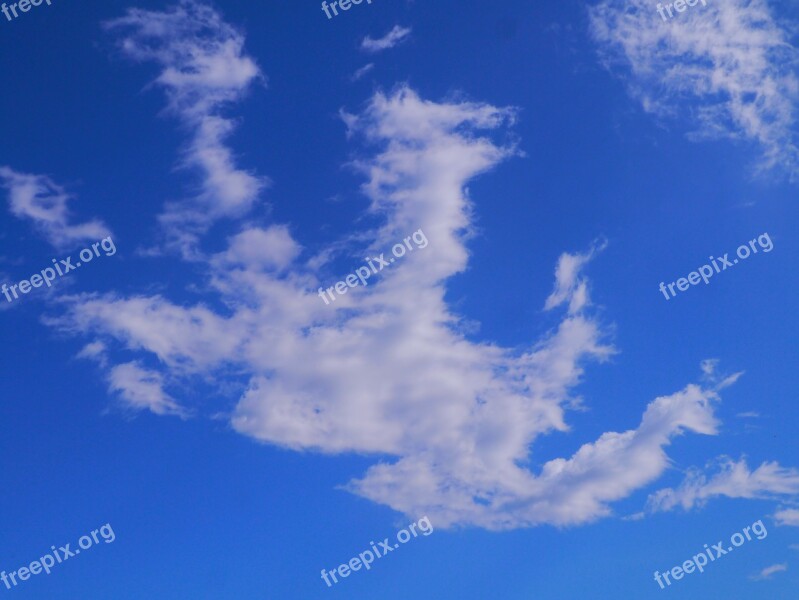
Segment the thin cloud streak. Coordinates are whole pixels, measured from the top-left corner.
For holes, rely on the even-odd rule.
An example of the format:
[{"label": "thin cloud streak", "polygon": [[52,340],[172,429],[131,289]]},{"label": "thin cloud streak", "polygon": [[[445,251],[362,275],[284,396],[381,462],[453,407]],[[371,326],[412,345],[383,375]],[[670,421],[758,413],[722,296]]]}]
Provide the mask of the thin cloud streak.
[{"label": "thin cloud streak", "polygon": [[395,25],[383,38],[374,39],[367,35],[362,41],[361,45],[361,49],[367,52],[375,53],[395,47],[407,39],[413,29]]}]

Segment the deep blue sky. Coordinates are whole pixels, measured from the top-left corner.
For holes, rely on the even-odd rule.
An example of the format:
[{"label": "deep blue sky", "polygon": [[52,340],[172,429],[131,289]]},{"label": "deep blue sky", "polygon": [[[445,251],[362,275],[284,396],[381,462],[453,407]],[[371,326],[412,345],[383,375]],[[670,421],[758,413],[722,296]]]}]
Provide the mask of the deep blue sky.
[{"label": "deep blue sky", "polygon": [[[689,467],[703,468],[718,457],[746,458],[750,469],[772,460],[789,469],[798,466],[796,310],[799,207],[790,174],[776,167],[752,174],[765,151],[750,137],[696,141],[691,117],[706,99],[686,93],[667,116],[645,111],[632,88],[643,85],[623,64],[604,68],[585,2],[444,0],[429,3],[374,0],[328,21],[317,2],[216,2],[221,16],[246,36],[245,50],[265,76],[226,112],[239,126],[226,141],[240,167],[271,179],[248,222],[289,224],[294,239],[313,254],[371,225],[361,174],[347,164],[375,152],[360,136],[349,137],[338,110],[361,113],[376,90],[391,94],[402,83],[434,102],[469,100],[518,109],[517,121],[491,135],[497,144],[517,144],[520,152],[468,183],[476,235],[468,240],[469,268],[447,280],[446,301],[470,323],[466,338],[520,351],[557,327],[559,316],[543,311],[561,254],[585,252],[597,238],[609,242],[588,267],[593,313],[618,352],[603,364],[587,361],[582,382],[573,390],[586,409],[566,413],[570,430],[537,439],[528,466],[537,474],[546,461],[570,456],[605,433],[636,429],[649,402],[701,380],[700,361],[717,358],[721,374],[745,373],[720,395],[718,435],[685,434],[665,448],[670,464],[660,477],[612,504],[612,515],[568,528],[545,524],[499,532],[468,524],[439,529],[328,590],[319,577],[410,522],[402,513],[340,488],[387,455],[352,452],[330,455],[262,444],[233,430],[225,415],[237,404],[246,376],[235,367],[211,380],[196,376],[171,388],[171,396],[194,413],[187,419],[122,409],[106,382],[107,367],[75,357],[94,336],[53,326],[66,295],[96,292],[129,296],[159,294],[179,305],[202,304],[226,312],[207,284],[208,268],[170,253],[146,257],[142,251],[161,244],[157,220],[166,202],[194,193],[198,180],[177,166],[189,127],[165,111],[164,92],[149,83],[159,74],[156,64],[125,59],[101,25],[133,6],[163,11],[162,1],[52,1],[8,22],[0,15],[0,163],[20,172],[46,175],[75,195],[69,206],[74,223],[100,218],[112,232],[118,252],[69,275],[48,294],[38,289],[0,313],[4,353],[1,362],[0,461],[5,491],[0,512],[0,568],[10,572],[108,522],[117,538],[1,594],[40,599],[105,598],[420,598],[510,599],[659,598],[795,598],[799,575],[797,528],[777,525],[772,514],[795,504],[792,494],[748,499],[713,496],[706,505],[625,518],[645,510],[649,493],[679,485]],[[5,283],[16,282],[85,246],[54,249],[31,222],[11,215],[3,201],[0,220],[0,275]],[[761,518],[770,533],[661,592],[652,577]],[[767,231],[775,250],[754,257],[667,302],[658,290],[660,281],[671,282]],[[359,50],[363,36],[381,37],[395,25],[413,28],[408,41],[373,56]],[[221,252],[239,225],[224,220],[211,226],[202,243],[206,253]],[[332,263],[321,279],[333,283],[361,265],[364,250],[358,249]],[[768,566],[785,563],[788,569],[763,582],[749,579]],[[115,364],[137,359],[136,349],[118,347],[110,360]],[[772,3],[773,15],[796,25],[786,7]],[[356,82],[350,76],[370,61],[376,66]]]}]

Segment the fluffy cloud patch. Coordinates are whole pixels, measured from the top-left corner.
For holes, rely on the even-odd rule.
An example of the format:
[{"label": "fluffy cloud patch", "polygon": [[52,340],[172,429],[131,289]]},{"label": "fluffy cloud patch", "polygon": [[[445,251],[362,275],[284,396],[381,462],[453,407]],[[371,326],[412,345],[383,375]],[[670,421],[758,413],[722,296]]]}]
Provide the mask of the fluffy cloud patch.
[{"label": "fluffy cloud patch", "polygon": [[280,270],[286,268],[293,263],[301,251],[301,247],[291,236],[287,228],[283,226],[274,226],[267,229],[254,228],[246,229],[235,235],[230,241],[228,250],[217,257],[221,261],[229,265],[238,265],[256,269],[260,267]]}]

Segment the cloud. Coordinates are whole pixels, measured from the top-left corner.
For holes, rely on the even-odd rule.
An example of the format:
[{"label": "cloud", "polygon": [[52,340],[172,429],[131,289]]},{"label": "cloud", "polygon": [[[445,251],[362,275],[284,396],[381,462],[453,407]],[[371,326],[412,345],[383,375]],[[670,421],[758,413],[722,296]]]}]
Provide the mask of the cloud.
[{"label": "cloud", "polygon": [[75,357],[78,358],[97,361],[96,362],[104,367],[108,364],[107,355],[107,346],[103,342],[99,340],[85,345]]},{"label": "cloud", "polygon": [[306,253],[283,226],[245,227],[228,241],[228,249],[207,259],[210,286],[226,308],[217,311],[203,305],[182,306],[160,296],[81,295],[65,299],[66,313],[50,322],[69,332],[114,342],[119,349],[157,358],[157,371],[127,361],[111,370],[112,385],[130,405],[168,414],[181,409],[163,390],[163,381],[188,382],[199,375],[229,390],[231,371],[248,378],[229,419],[234,430],[260,441],[295,450],[372,455],[376,463],[345,487],[354,493],[408,514],[429,514],[441,527],[466,524],[499,530],[540,524],[577,525],[612,514],[611,504],[657,479],[670,464],[664,449],[684,432],[712,435],[718,431],[713,409],[718,392],[692,384],[648,403],[637,429],[606,433],[578,448],[570,457],[547,460],[538,470],[531,467],[531,448],[541,436],[570,430],[567,419],[587,363],[606,360],[614,352],[599,322],[588,312],[585,271],[597,248],[581,254],[564,254],[559,260],[548,308],[569,307],[552,330],[520,351],[469,340],[460,328],[463,320],[445,304],[446,280],[468,267],[472,207],[467,183],[516,154],[515,148],[491,139],[514,120],[515,111],[467,101],[431,102],[404,86],[390,94],[376,93],[359,114],[342,113],[352,139],[361,139],[370,152],[353,163],[366,179],[362,189],[381,225],[357,236],[367,242],[362,254],[379,252],[421,227],[430,245],[326,306],[315,293],[322,282],[336,279],[316,261],[301,262]]},{"label": "cloud", "polygon": [[590,302],[586,280],[579,277],[580,270],[594,257],[596,253],[601,252],[606,246],[606,241],[598,244],[587,253],[574,255],[565,253],[559,259],[556,271],[556,288],[547,299],[545,305],[545,310],[550,310],[563,304],[566,300],[570,300],[569,312],[574,313],[587,306]]},{"label": "cloud", "polygon": [[589,10],[593,36],[599,44],[605,64],[623,74],[632,95],[641,102],[645,110],[661,117],[688,117],[698,127],[693,136],[697,139],[726,137],[753,141],[762,148],[761,169],[779,168],[795,176],[799,154],[794,135],[796,121],[795,107],[799,92],[799,81],[796,76],[797,50],[790,43],[791,34],[780,26],[772,15],[766,0],[728,0],[699,5],[664,22],[648,0],[603,0]]},{"label": "cloud", "polygon": [[130,9],[125,16],[105,23],[105,28],[119,35],[118,45],[124,55],[136,61],[157,63],[163,69],[153,84],[164,89],[168,100],[168,111],[179,119],[194,134],[184,150],[180,166],[200,173],[202,180],[200,192],[188,200],[168,203],[160,220],[174,244],[182,249],[185,255],[192,255],[199,234],[203,233],[214,220],[239,217],[250,210],[269,180],[236,167],[232,151],[224,143],[235,128],[236,122],[222,114],[226,107],[241,100],[254,82],[264,79],[254,59],[244,54],[244,36],[221,18],[215,10],[194,0],[182,0],[179,4],[164,12]]},{"label": "cloud", "polygon": [[718,366],[719,360],[717,359],[705,359],[700,363],[700,367],[705,377],[710,378],[715,377],[715,372]]},{"label": "cloud", "polygon": [[719,359],[706,359],[700,362],[700,367],[702,371],[702,380],[708,385],[713,385],[715,390],[721,390],[734,384],[744,373],[743,371],[727,376],[722,376],[718,371]]},{"label": "cloud", "polygon": [[735,414],[737,418],[760,418],[761,415],[758,412],[754,411],[750,411],[746,412],[743,412]]},{"label": "cloud", "polygon": [[81,224],[70,224],[70,213],[67,205],[71,197],[63,188],[44,175],[27,174],[18,172],[7,166],[0,166],[0,185],[8,190],[8,196],[10,211],[14,216],[31,221],[52,246],[63,249],[88,240],[97,241],[112,234],[102,222],[95,220]]},{"label": "cloud", "polygon": [[142,368],[138,363],[133,362],[114,366],[108,375],[109,390],[119,394],[125,406],[137,411],[148,410],[158,415],[171,415],[184,416],[188,414],[163,389],[163,376],[157,372]]},{"label": "cloud", "polygon": [[782,509],[775,513],[773,517],[778,526],[794,526],[799,527],[799,509]]},{"label": "cloud", "polygon": [[374,63],[369,63],[364,66],[358,69],[351,77],[351,81],[357,81],[361,79],[364,75],[371,71],[374,67]]},{"label": "cloud", "polygon": [[368,52],[374,53],[395,47],[407,39],[413,29],[407,28],[396,25],[383,37],[378,39],[374,39],[367,35],[363,40],[361,45],[361,49]]},{"label": "cloud", "polygon": [[702,506],[711,499],[720,497],[757,499],[799,495],[799,471],[782,467],[777,462],[763,462],[755,471],[750,471],[744,458],[737,462],[725,456],[718,458],[713,466],[719,471],[709,478],[701,469],[690,468],[684,480],[677,489],[668,488],[660,490],[648,497],[648,509],[653,512],[672,510],[678,506],[688,511],[695,506]]},{"label": "cloud", "polygon": [[[130,408],[183,416],[188,412],[164,388],[188,389],[197,378],[227,392],[242,382],[228,420],[235,431],[262,442],[299,451],[364,454],[374,459],[364,474],[345,484],[349,491],[408,514],[428,514],[439,526],[472,525],[498,530],[539,524],[578,525],[612,514],[612,504],[656,480],[670,465],[665,450],[682,433],[717,434],[714,411],[719,389],[692,384],[646,404],[638,427],[621,432],[609,431],[583,444],[567,457],[533,462],[532,449],[541,436],[569,431],[568,414],[578,403],[576,394],[588,364],[605,361],[615,352],[601,323],[590,311],[586,270],[599,248],[560,256],[547,309],[565,308],[550,331],[518,349],[468,338],[464,319],[446,304],[447,280],[467,269],[474,208],[467,185],[519,153],[514,145],[499,141],[514,122],[516,110],[458,99],[436,102],[424,99],[408,86],[374,94],[359,113],[340,112],[350,138],[364,145],[360,156],[351,163],[364,178],[362,189],[377,225],[352,237],[363,245],[357,264],[422,228],[430,243],[424,252],[411,252],[397,265],[327,305],[317,295],[317,288],[339,278],[322,259],[327,248],[310,257],[285,225],[240,225],[225,249],[209,257],[187,251],[216,217],[240,218],[255,199],[262,178],[236,169],[223,140],[234,124],[219,111],[240,98],[261,72],[242,52],[244,39],[208,7],[186,0],[163,14],[135,9],[107,26],[126,33],[119,43],[124,53],[137,60],[154,60],[164,68],[155,83],[166,90],[171,111],[196,133],[183,160],[204,170],[203,194],[171,208],[161,217],[183,245],[185,259],[204,264],[211,303],[183,305],[158,295],[85,294],[61,298],[64,313],[47,320],[64,331],[89,338],[82,354],[108,373],[109,386]],[[115,353],[127,357],[117,365]]]},{"label": "cloud", "polygon": [[291,236],[286,226],[273,226],[266,229],[254,227],[242,231],[229,240],[229,247],[226,252],[218,254],[215,258],[228,266],[236,265],[255,270],[262,268],[280,270],[287,268],[301,252],[301,247]]},{"label": "cloud", "polygon": [[765,568],[761,570],[758,574],[750,576],[750,579],[755,580],[765,580],[769,579],[776,573],[787,571],[787,563],[783,563],[781,564],[776,564]]}]

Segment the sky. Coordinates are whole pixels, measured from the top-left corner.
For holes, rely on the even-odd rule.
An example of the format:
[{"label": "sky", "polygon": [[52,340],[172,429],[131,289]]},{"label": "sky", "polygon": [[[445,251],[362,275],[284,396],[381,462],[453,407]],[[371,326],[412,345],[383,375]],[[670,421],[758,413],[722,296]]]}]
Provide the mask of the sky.
[{"label": "sky", "polygon": [[[30,599],[541,598],[795,598],[799,582],[799,489],[797,333],[799,186],[797,5],[773,0],[698,0],[694,6],[619,0],[507,2],[369,0],[334,11],[315,2],[57,0],[0,12],[0,326],[2,334],[0,440],[2,482],[0,594]],[[364,553],[383,542],[397,547],[364,568]]]}]

